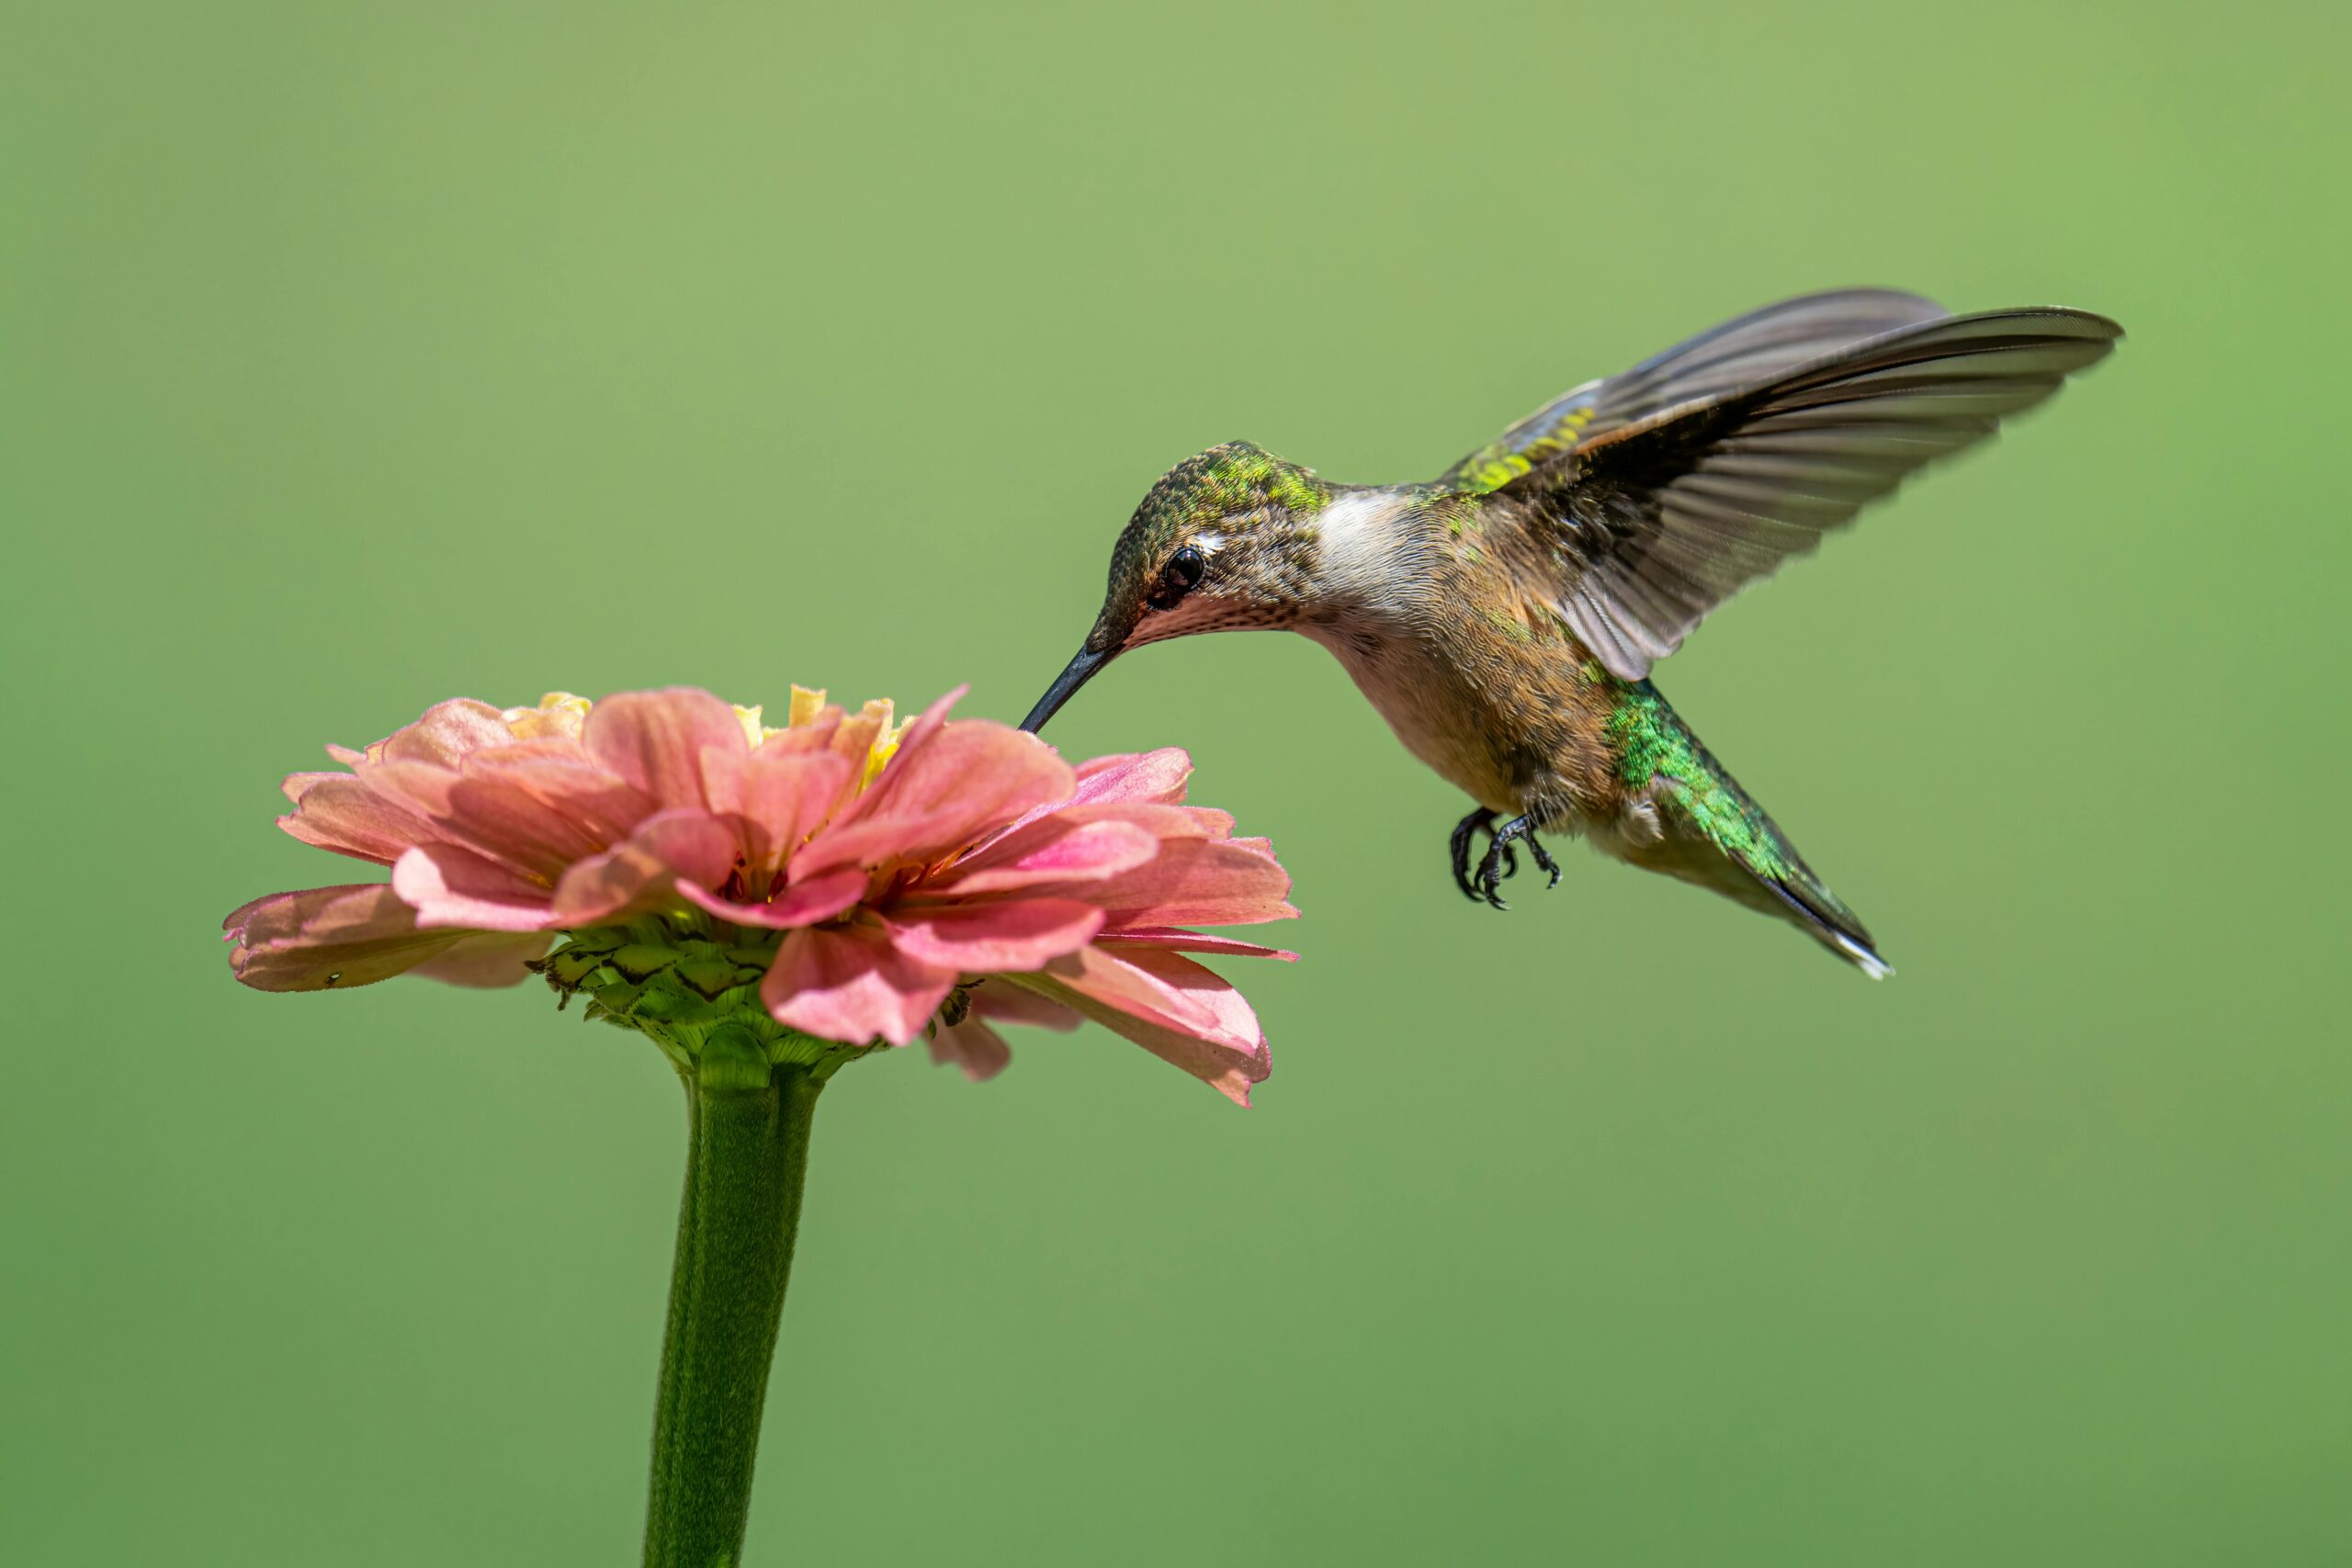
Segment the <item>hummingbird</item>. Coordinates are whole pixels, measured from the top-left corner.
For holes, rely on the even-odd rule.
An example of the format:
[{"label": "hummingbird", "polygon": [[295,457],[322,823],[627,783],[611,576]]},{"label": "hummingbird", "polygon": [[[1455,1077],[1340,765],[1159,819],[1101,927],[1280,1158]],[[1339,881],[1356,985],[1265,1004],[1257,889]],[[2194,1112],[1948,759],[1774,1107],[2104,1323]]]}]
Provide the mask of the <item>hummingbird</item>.
[{"label": "hummingbird", "polygon": [[1023,724],[1034,733],[1114,658],[1148,644],[1215,630],[1291,629],[1329,649],[1407,749],[1474,802],[1448,838],[1453,881],[1466,897],[1499,908],[1521,846],[1555,887],[1561,872],[1538,833],[1577,834],[1608,856],[1706,888],[1793,926],[1875,979],[1891,973],[1868,931],[1669,705],[1649,675],[1712,611],[1928,465],[1971,447],[2110,352],[2122,329],[2101,315],[2053,306],[1955,315],[1916,293],[1854,288],[1792,299],[1732,320],[1615,376],[1577,385],[1426,484],[1337,485],[1248,441],[1224,444],[1181,461],[1154,484],[1116,537],[1102,605],[1081,647]]}]

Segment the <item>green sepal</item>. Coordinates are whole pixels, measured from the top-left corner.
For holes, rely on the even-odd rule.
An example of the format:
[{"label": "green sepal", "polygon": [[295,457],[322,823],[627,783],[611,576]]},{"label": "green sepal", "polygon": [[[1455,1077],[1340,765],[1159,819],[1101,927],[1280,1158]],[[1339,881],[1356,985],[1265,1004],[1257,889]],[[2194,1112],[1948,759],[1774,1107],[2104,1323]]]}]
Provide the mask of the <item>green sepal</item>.
[{"label": "green sepal", "polygon": [[759,994],[762,980],[774,961],[781,932],[763,943],[716,940],[698,914],[684,913],[647,917],[625,925],[581,928],[565,933],[561,944],[532,965],[567,1006],[575,995],[585,998],[584,1017],[636,1031],[654,1042],[682,1072],[692,1074],[723,1056],[732,1063],[755,1055],[770,1065],[796,1064],[808,1068],[818,1082],[874,1048],[814,1038],[780,1024],[769,1014]]}]

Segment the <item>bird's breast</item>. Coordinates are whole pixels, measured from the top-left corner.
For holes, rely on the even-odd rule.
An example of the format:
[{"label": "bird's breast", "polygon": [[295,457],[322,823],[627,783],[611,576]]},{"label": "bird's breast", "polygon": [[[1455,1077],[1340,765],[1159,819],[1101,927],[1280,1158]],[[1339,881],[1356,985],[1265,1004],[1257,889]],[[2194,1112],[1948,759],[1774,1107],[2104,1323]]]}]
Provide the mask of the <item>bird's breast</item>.
[{"label": "bird's breast", "polygon": [[1514,815],[1521,807],[1532,761],[1515,735],[1510,716],[1496,708],[1487,693],[1450,660],[1447,650],[1422,637],[1373,634],[1323,624],[1300,628],[1331,650],[1361,691],[1408,751],[1484,807]]},{"label": "bird's breast", "polygon": [[1322,591],[1315,614],[1303,617],[1296,627],[1329,649],[1408,750],[1481,805],[1502,813],[1532,812],[1546,822],[1607,808],[1613,775],[1605,732],[1611,682],[1557,615],[1526,591],[1495,552],[1479,547],[1479,531],[1384,492],[1363,492],[1334,503],[1324,523]]}]

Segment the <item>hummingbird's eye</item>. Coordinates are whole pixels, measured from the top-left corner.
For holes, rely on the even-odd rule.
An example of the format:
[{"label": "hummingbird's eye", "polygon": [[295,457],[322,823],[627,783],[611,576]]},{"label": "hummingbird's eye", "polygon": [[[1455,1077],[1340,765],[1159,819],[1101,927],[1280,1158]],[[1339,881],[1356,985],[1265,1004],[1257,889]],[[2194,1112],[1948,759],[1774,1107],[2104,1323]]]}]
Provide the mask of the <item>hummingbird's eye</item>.
[{"label": "hummingbird's eye", "polygon": [[1186,545],[1174,553],[1163,568],[1147,602],[1155,611],[1170,609],[1200,581],[1205,571],[1205,558],[1196,547]]}]

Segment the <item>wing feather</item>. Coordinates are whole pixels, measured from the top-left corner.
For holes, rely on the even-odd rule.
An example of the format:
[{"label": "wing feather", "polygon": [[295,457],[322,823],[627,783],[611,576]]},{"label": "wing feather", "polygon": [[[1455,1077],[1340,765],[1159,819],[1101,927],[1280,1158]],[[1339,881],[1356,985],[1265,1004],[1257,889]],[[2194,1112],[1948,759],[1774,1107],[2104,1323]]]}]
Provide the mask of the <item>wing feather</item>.
[{"label": "wing feather", "polygon": [[1945,317],[1943,307],[1915,294],[1885,289],[1846,289],[1790,299],[1730,321],[1611,378],[1583,383],[1521,422],[1490,445],[1464,457],[1439,481],[1457,491],[1485,492],[1567,457],[1576,448],[1620,428],[1646,420],[1674,404],[1722,396],[1823,357],[1846,345],[1914,323]]},{"label": "wing feather", "polygon": [[1521,503],[1506,510],[1532,536],[1521,558],[1548,563],[1555,608],[1613,674],[1637,681],[1725,599],[1803,553],[1921,468],[1986,439],[2003,419],[2048,399],[2068,377],[2104,357],[2122,333],[2110,320],[2051,307],[1951,317],[1921,297],[1882,290],[1850,290],[1792,300],[1724,324],[1623,374],[1577,389],[1453,468],[1442,483]]}]

